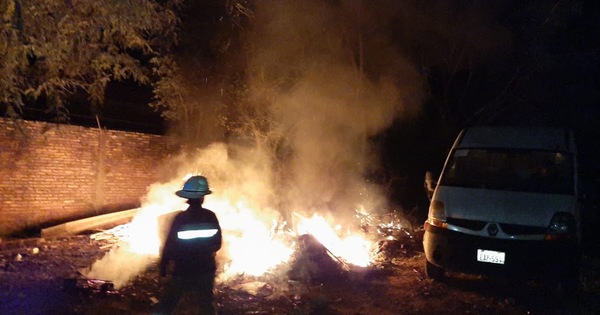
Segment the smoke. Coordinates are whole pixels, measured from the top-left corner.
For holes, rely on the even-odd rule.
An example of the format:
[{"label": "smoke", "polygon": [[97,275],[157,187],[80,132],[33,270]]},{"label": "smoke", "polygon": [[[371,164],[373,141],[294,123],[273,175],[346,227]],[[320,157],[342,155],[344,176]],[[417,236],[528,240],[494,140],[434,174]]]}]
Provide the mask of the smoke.
[{"label": "smoke", "polygon": [[[238,54],[229,54],[221,67],[226,74],[214,75],[218,77],[244,73],[243,78],[222,84],[208,77],[207,71],[194,67],[194,60],[183,60],[180,86],[185,87],[180,94],[187,102],[174,107],[181,112],[174,116],[186,118],[173,125],[172,132],[189,148],[206,147],[208,143],[227,143],[227,151],[243,172],[209,174],[210,164],[187,171],[204,172],[215,183],[224,182],[228,190],[251,194],[251,199],[262,207],[275,208],[282,212],[294,211],[313,212],[334,211],[338,220],[350,215],[359,204],[375,212],[386,207],[386,193],[379,183],[366,180],[380,168],[379,151],[373,139],[399,118],[413,117],[419,113],[423,94],[424,79],[390,37],[398,31],[393,28],[401,6],[395,1],[307,1],[256,1],[250,18],[241,36]],[[215,122],[225,122],[225,129],[217,130]],[[243,69],[230,70],[231,65],[243,65]],[[186,158],[195,160],[193,153]]]},{"label": "smoke", "polygon": [[362,7],[355,1],[278,1],[269,3],[261,2],[257,8],[252,32],[248,40],[251,53],[249,68],[250,101],[259,106],[266,106],[274,122],[274,135],[285,135],[278,141],[286,153],[286,174],[283,191],[284,203],[292,208],[318,211],[335,210],[338,217],[351,213],[358,203],[375,210],[385,204],[385,199],[377,187],[364,181],[368,172],[378,168],[379,162],[371,138],[386,129],[402,114],[413,115],[418,111],[421,94],[422,78],[386,37],[393,11],[383,7]]},{"label": "smoke", "polygon": [[135,276],[146,270],[151,264],[155,262],[160,250],[160,245],[163,241],[168,228],[169,219],[172,219],[171,212],[180,209],[185,209],[184,199],[173,197],[173,192],[181,187],[180,180],[174,180],[164,183],[156,183],[150,186],[138,213],[128,225],[125,232],[119,233],[127,235],[112,247],[110,251],[99,260],[95,261],[88,270],[82,270],[82,274],[88,278],[108,280],[112,281],[115,287],[119,289],[133,280]]},{"label": "smoke", "polygon": [[[159,171],[169,180],[152,186],[143,202],[143,213],[149,213],[149,220],[139,220],[146,243],[158,231],[156,249],[163,242],[170,212],[182,208],[182,200],[174,195],[188,174],[201,174],[207,177],[214,193],[206,199],[205,206],[217,213],[224,231],[224,246],[238,245],[237,230],[257,234],[256,224],[268,227],[282,216],[291,220],[290,212],[294,211],[308,216],[315,212],[332,217],[335,222],[342,224],[350,219],[359,206],[376,213],[386,207],[385,192],[375,183],[367,181],[368,174],[379,167],[378,150],[371,139],[386,129],[398,118],[418,114],[422,94],[423,79],[407,59],[402,56],[387,37],[393,10],[380,4],[375,8],[357,6],[355,1],[310,1],[258,1],[244,44],[246,96],[240,103],[221,112],[233,113],[229,120],[239,119],[241,130],[250,131],[236,141],[217,142],[184,152],[169,160]],[[125,246],[111,252],[95,264],[88,276],[112,280],[118,285],[126,283],[153,261],[157,255],[132,257]],[[185,148],[196,147],[198,137],[219,138],[205,133],[207,114],[199,108],[184,107],[187,124],[173,134],[192,133],[195,142]],[[273,257],[276,244],[263,247],[268,253],[254,254],[244,262],[253,262],[258,257]],[[219,100],[191,104],[198,106],[223,102]],[[222,257],[225,248],[218,252],[223,263],[233,257]]]},{"label": "smoke", "polygon": [[[232,258],[226,256],[227,248],[233,244],[238,246],[240,236],[250,231],[254,234],[262,230],[268,235],[273,220],[280,217],[278,212],[269,207],[269,201],[274,199],[270,187],[268,169],[259,151],[233,145],[229,146],[222,143],[214,143],[202,149],[183,153],[171,159],[164,167],[170,171],[170,181],[152,184],[142,202],[142,206],[127,228],[127,237],[123,237],[103,258],[93,263],[90,269],[82,271],[86,277],[112,281],[117,289],[121,288],[156,261],[173,218],[177,211],[187,209],[186,200],[173,194],[180,189],[185,179],[191,175],[200,174],[209,178],[209,184],[213,193],[205,198],[204,207],[215,211],[220,219],[221,228],[232,233],[224,233],[224,246],[217,257],[222,265],[230,262]],[[238,158],[231,158],[235,151],[240,153]],[[273,250],[265,247],[264,250]]]},{"label": "smoke", "polygon": [[103,279],[112,281],[116,289],[119,289],[135,278],[135,276],[144,271],[153,262],[154,257],[147,255],[140,255],[139,253],[133,252],[125,247],[117,247],[110,251],[100,260],[96,261],[88,272],[83,274],[88,278],[95,279]]}]

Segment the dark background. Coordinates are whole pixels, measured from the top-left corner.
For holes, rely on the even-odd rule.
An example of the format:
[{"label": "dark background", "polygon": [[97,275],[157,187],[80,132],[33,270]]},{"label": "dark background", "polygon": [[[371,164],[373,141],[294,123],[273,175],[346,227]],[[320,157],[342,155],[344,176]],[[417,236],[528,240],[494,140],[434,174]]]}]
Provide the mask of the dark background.
[{"label": "dark background", "polygon": [[[583,188],[587,203],[595,207],[598,203],[599,146],[600,98],[599,83],[600,1],[592,0],[568,1],[455,1],[456,6],[465,10],[480,7],[485,3],[487,18],[509,34],[510,45],[481,57],[472,51],[474,63],[454,69],[438,61],[445,56],[432,53],[451,46],[452,38],[438,39],[439,34],[431,34],[430,27],[420,27],[399,16],[386,29],[397,44],[427,78],[428,95],[419,118],[398,120],[386,131],[372,140],[380,149],[385,172],[376,178],[391,185],[391,200],[406,209],[415,209],[419,219],[424,219],[428,203],[422,185],[425,171],[429,170],[439,173],[452,142],[461,129],[474,124],[532,124],[570,127],[574,130],[579,144]],[[105,104],[98,108],[91,108],[84,97],[75,97],[69,106],[71,123],[81,125],[162,134],[167,131],[168,124],[146,104],[152,99],[151,87],[125,83],[110,83],[107,89]],[[209,69],[218,63],[219,56],[215,41],[222,33],[226,9],[219,1],[186,1],[183,10],[179,52],[184,54],[191,51],[205,63]],[[24,119],[52,120],[52,115],[44,112],[41,99],[37,104],[30,104],[25,108]],[[433,1],[430,9],[424,3],[420,12],[432,12],[438,12],[440,2]],[[472,25],[461,32],[478,32],[477,27]],[[409,36],[404,32],[407,28],[417,33]],[[491,41],[494,34],[487,34]]]}]

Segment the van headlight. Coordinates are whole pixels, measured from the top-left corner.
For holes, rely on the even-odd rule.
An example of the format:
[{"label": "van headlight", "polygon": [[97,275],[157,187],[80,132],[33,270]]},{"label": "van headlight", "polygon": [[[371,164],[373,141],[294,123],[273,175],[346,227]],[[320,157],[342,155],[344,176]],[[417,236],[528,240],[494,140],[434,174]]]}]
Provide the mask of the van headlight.
[{"label": "van headlight", "polygon": [[546,233],[545,240],[570,239],[574,239],[576,235],[576,222],[575,218],[572,214],[564,212],[559,212],[554,215],[549,225]]},{"label": "van headlight", "polygon": [[428,223],[434,226],[446,228],[447,226],[446,220],[446,216],[444,204],[443,202],[433,200],[430,204],[428,216]]}]

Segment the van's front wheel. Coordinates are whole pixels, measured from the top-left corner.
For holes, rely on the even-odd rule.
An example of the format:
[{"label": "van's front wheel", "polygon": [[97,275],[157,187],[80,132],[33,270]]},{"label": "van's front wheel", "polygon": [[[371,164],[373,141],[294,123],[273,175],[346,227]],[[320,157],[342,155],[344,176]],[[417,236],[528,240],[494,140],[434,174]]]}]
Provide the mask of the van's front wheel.
[{"label": "van's front wheel", "polygon": [[429,278],[437,281],[441,281],[445,276],[445,271],[444,269],[433,264],[426,260],[426,274]]}]

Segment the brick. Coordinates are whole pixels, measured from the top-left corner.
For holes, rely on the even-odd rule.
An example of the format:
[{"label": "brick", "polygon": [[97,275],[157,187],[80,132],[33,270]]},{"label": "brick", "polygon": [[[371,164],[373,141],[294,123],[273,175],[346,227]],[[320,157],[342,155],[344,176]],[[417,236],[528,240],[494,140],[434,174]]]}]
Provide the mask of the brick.
[{"label": "brick", "polygon": [[[165,136],[110,130],[103,130],[101,134],[98,129],[67,125],[59,125],[42,122],[28,121],[19,121],[27,132],[29,137],[25,138],[15,130],[14,122],[0,119],[0,201],[0,236],[15,232],[20,229],[34,227],[49,221],[57,222],[73,216],[83,217],[89,214],[97,214],[98,209],[112,209],[124,204],[136,205],[146,193],[146,188],[157,180],[153,166],[158,165],[175,149],[170,139]],[[103,190],[99,193],[95,193],[98,188]]]}]

